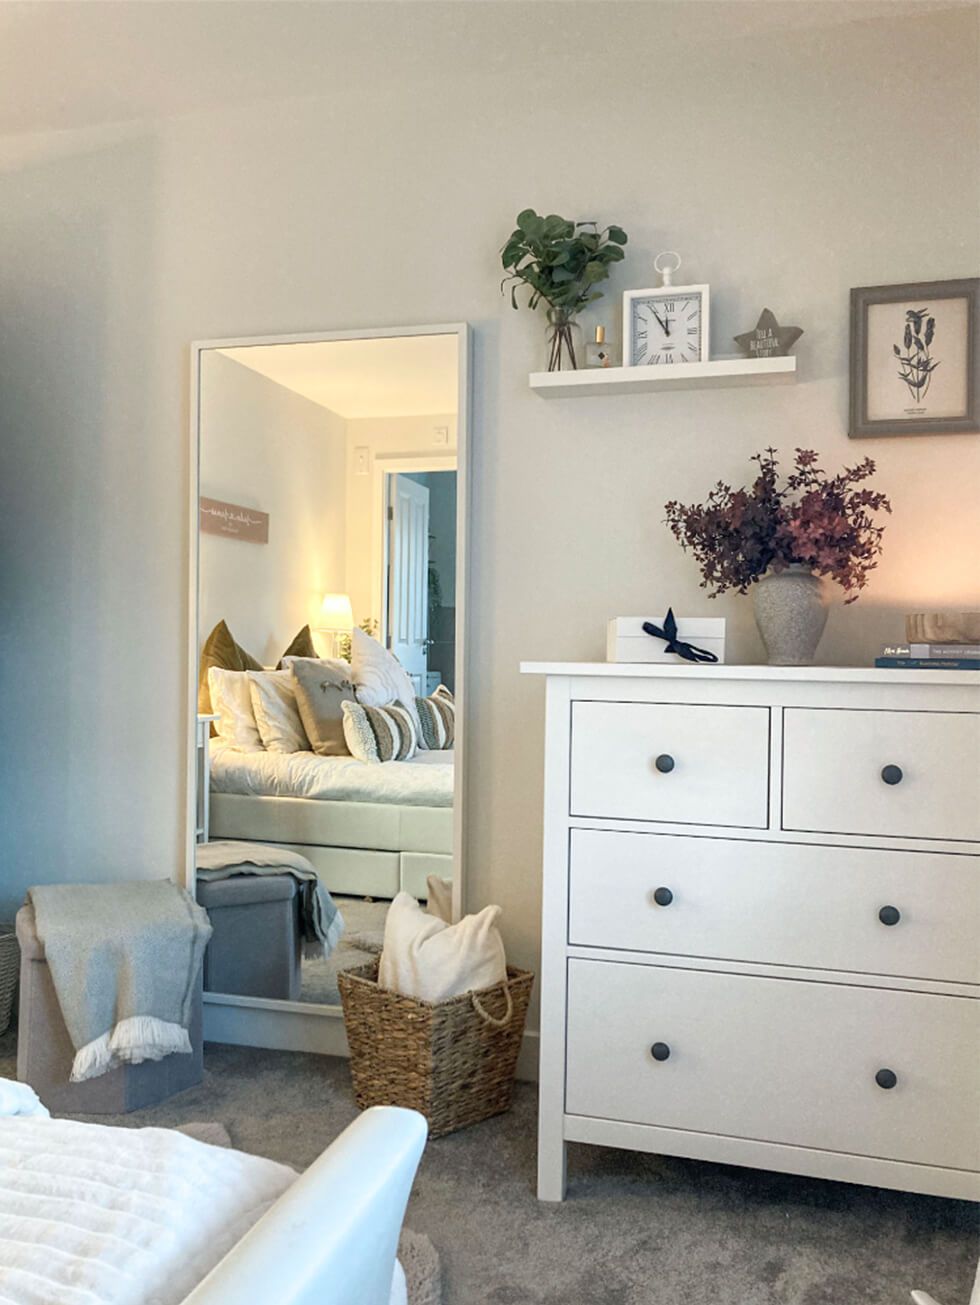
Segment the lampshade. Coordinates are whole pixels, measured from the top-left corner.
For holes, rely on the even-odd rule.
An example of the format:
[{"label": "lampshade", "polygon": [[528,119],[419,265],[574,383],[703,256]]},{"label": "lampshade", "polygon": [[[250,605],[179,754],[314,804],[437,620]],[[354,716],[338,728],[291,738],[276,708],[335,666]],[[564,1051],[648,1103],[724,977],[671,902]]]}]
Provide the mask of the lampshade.
[{"label": "lampshade", "polygon": [[339,593],[329,593],[324,596],[320,610],[317,628],[321,630],[337,633],[350,633],[353,628],[353,617],[351,601],[347,594]]}]

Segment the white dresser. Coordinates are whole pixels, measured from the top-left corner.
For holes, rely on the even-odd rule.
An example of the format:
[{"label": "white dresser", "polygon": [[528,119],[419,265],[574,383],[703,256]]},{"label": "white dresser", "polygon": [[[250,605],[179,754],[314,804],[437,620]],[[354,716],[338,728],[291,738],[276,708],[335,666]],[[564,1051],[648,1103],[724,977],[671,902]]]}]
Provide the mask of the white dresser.
[{"label": "white dresser", "polygon": [[949,1196],[980,1199],[980,678],[965,672],[715,666],[526,664],[523,671],[547,676],[539,1150],[539,1197],[563,1199],[567,1141],[601,1144]]}]

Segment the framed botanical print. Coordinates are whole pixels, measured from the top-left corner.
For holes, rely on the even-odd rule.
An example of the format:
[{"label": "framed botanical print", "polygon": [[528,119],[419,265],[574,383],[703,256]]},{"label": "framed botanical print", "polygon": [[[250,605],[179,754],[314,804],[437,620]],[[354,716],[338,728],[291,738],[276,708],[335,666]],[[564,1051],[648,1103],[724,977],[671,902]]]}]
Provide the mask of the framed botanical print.
[{"label": "framed botanical print", "polygon": [[966,433],[980,433],[980,278],[960,279],[851,289],[850,434],[851,438],[884,435]]}]

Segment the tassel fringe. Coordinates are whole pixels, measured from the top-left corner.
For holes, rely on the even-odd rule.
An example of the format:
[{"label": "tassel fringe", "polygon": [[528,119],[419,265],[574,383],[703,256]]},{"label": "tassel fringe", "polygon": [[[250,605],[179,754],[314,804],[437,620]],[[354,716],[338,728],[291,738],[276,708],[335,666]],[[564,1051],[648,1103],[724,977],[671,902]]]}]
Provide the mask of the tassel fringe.
[{"label": "tassel fringe", "polygon": [[192,1050],[188,1031],[180,1025],[148,1016],[134,1016],[123,1020],[110,1031],[78,1050],[75,1056],[71,1076],[71,1082],[81,1082],[96,1077],[121,1064],[137,1064],[147,1060],[157,1061],[172,1053],[190,1054]]}]

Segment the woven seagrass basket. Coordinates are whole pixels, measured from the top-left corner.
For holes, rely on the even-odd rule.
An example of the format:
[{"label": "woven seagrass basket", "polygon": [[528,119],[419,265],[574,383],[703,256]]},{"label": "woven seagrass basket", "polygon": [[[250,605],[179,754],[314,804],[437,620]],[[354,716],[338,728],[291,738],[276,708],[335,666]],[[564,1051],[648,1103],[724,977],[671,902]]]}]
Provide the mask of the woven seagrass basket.
[{"label": "woven seagrass basket", "polygon": [[14,926],[9,923],[0,924],[0,1034],[6,1032],[10,1025],[13,1011],[14,996],[19,973],[20,954]]},{"label": "woven seagrass basket", "polygon": [[431,1137],[438,1137],[510,1109],[515,1071],[534,977],[532,972],[508,968],[507,984],[434,1003],[424,1002],[378,986],[378,961],[337,974],[344,1013],[353,1086],[358,1106],[393,1105],[415,1109],[427,1117]]}]

